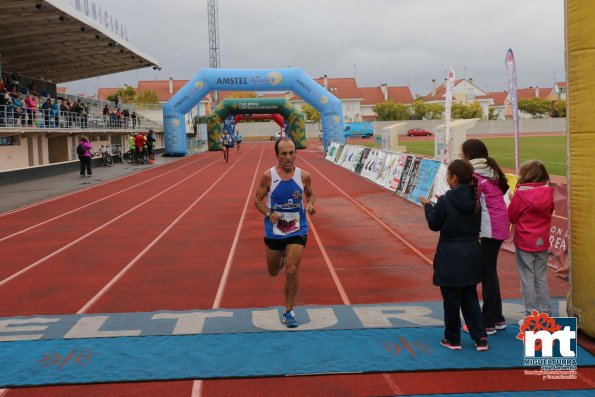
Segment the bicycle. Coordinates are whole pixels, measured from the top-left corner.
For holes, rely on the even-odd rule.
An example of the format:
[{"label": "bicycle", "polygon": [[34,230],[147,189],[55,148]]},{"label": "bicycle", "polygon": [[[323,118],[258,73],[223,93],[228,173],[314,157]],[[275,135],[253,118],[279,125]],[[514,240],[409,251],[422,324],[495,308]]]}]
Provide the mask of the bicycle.
[{"label": "bicycle", "polygon": [[116,145],[111,145],[110,150],[111,151],[109,151],[114,162],[118,162],[123,163],[123,156],[121,148],[121,145],[115,144]]},{"label": "bicycle", "polygon": [[129,164],[137,163],[142,164],[144,164],[144,159],[142,153],[143,152],[130,151],[128,151],[123,154],[123,159]]},{"label": "bicycle", "polygon": [[111,167],[113,164],[113,160],[112,156],[110,152],[111,151],[109,145],[105,147],[102,144],[101,151],[101,155],[103,162],[104,167]]}]

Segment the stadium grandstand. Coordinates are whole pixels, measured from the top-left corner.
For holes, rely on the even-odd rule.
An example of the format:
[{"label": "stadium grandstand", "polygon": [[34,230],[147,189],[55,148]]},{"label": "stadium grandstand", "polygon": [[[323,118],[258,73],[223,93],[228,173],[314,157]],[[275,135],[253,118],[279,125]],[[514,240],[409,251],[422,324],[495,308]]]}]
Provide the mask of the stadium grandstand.
[{"label": "stadium grandstand", "polygon": [[133,118],[134,108],[129,104],[119,104],[99,99],[65,94],[58,89],[56,84],[143,68],[160,69],[158,61],[127,42],[127,29],[115,18],[90,1],[30,0],[3,0],[0,5],[0,132],[0,172],[67,162],[77,159],[75,149],[81,135],[89,136],[94,146],[125,144],[127,135],[131,132],[149,128],[157,130],[157,147],[163,145],[162,124],[139,125],[140,117]]}]

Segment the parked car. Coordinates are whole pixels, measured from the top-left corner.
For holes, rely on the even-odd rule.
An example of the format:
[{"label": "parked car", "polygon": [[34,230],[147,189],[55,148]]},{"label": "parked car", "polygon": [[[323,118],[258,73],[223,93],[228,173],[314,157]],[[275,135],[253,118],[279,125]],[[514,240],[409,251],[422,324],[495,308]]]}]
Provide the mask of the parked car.
[{"label": "parked car", "polygon": [[412,128],[407,131],[407,136],[411,136],[409,137],[416,136],[432,136],[433,134],[429,131],[419,128]]},{"label": "parked car", "polygon": [[374,135],[373,123],[369,122],[356,122],[352,123],[346,123],[344,131],[346,138],[355,137],[360,137],[367,138]]}]

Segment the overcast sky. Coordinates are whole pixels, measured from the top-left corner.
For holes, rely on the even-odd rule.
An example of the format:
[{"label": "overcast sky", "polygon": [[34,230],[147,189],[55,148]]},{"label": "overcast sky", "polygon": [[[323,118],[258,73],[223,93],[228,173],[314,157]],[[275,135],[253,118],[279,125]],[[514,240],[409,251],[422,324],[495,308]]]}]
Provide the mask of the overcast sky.
[{"label": "overcast sky", "polygon": [[[564,0],[219,0],[219,28],[220,62],[222,68],[263,68],[300,67],[313,78],[326,74],[330,77],[357,77],[358,86],[376,86],[383,83],[394,86],[409,85],[413,94],[427,94],[432,88],[432,79],[442,82],[449,65],[453,66],[457,78],[472,78],[479,88],[490,91],[508,90],[504,60],[507,49],[512,48],[515,54],[519,87],[538,86],[552,88],[554,80],[565,81],[564,49]],[[91,0],[122,22],[127,28],[129,43],[158,60],[163,70],[157,72],[149,68],[68,83],[69,92],[94,94],[97,87],[122,87],[124,83],[135,87],[138,80],[189,79],[201,69],[209,67],[209,48],[207,18],[207,0]],[[63,0],[71,5],[74,0]]]}]

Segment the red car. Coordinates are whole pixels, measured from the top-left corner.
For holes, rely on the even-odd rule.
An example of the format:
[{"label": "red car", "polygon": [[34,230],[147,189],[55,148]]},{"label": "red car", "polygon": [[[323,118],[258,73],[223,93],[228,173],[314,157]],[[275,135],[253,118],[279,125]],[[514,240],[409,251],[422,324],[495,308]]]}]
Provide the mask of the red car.
[{"label": "red car", "polygon": [[407,131],[407,136],[411,137],[414,136],[432,136],[433,134],[429,131],[419,128],[412,128]]}]

